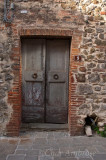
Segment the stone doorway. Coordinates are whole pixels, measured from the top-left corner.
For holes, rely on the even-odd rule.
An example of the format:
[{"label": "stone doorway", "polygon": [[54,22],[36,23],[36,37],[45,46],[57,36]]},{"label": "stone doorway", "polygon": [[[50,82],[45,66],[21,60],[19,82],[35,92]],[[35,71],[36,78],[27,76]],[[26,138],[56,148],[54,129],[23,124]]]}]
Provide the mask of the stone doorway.
[{"label": "stone doorway", "polygon": [[[16,81],[14,81],[13,86],[12,92],[10,92],[8,93],[9,97],[8,99],[9,103],[11,103],[13,111],[13,112],[10,119],[8,124],[7,125],[7,129],[6,134],[9,136],[15,136],[19,135],[22,119],[21,120],[22,110],[22,67],[21,40],[22,39],[27,37],[28,38],[33,37],[31,38],[40,37],[45,37],[49,38],[51,37],[55,38],[57,37],[61,39],[71,39],[70,48],[69,68],[69,82],[68,89],[69,95],[68,104],[68,127],[71,135],[79,135],[83,134],[83,124],[79,125],[77,120],[81,118],[77,115],[77,110],[80,105],[84,103],[84,98],[82,95],[78,95],[76,91],[77,84],[73,77],[75,70],[81,66],[83,66],[83,62],[81,61],[76,60],[76,56],[80,55],[79,49],[78,48],[80,44],[81,40],[82,32],[75,30],[74,32],[70,30],[65,30],[57,29],[59,30],[49,29],[20,29],[18,32],[18,36],[15,41],[20,45],[17,46],[12,48],[13,52],[12,57],[13,60],[16,65],[14,68],[14,76],[16,77]],[[14,89],[18,89],[16,90],[14,95]],[[16,100],[16,96],[17,94],[17,98]],[[79,104],[79,100],[80,98],[80,102]]]}]

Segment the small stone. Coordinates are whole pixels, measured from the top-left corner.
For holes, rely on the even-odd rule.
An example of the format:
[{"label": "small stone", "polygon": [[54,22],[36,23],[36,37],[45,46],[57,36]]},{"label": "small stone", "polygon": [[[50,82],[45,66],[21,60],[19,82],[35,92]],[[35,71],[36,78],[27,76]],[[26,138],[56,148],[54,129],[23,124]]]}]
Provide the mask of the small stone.
[{"label": "small stone", "polygon": [[101,89],[101,87],[100,86],[96,86],[95,89],[95,91],[100,91]]},{"label": "small stone", "polygon": [[98,122],[97,126],[98,124],[98,127],[104,127],[104,122]]},{"label": "small stone", "polygon": [[96,65],[97,64],[91,63],[86,66],[89,68],[94,68]]},{"label": "small stone", "polygon": [[0,101],[0,107],[5,108],[3,109],[7,109],[7,105],[5,101],[2,99]]},{"label": "small stone", "polygon": [[96,39],[95,42],[95,44],[100,45],[102,44],[102,41],[98,39]]},{"label": "small stone", "polygon": [[0,54],[0,61],[3,61],[4,59],[4,58],[3,54]]},{"label": "small stone", "polygon": [[92,39],[90,39],[84,38],[83,42],[86,43],[92,42]]},{"label": "small stone", "polygon": [[64,3],[62,3],[61,6],[64,10],[65,9],[67,8],[67,5]]},{"label": "small stone", "polygon": [[106,63],[105,63],[101,65],[101,67],[102,69],[106,69]]},{"label": "small stone", "polygon": [[96,31],[98,33],[104,32],[104,30],[100,28],[97,28]]},{"label": "small stone", "polygon": [[95,4],[96,4],[100,3],[96,0],[93,0],[94,5]]},{"label": "small stone", "polygon": [[101,92],[101,95],[106,95],[106,90],[105,90]]},{"label": "small stone", "polygon": [[91,48],[90,51],[91,54],[95,52],[95,49],[93,48]]},{"label": "small stone", "polygon": [[103,103],[106,103],[106,98],[104,98],[103,101]]},{"label": "small stone", "polygon": [[95,44],[99,46],[100,45],[104,45],[102,46],[106,45],[106,41],[102,41],[98,39],[96,39],[95,42]]},{"label": "small stone", "polygon": [[97,74],[91,74],[87,76],[89,77],[88,78],[89,82],[96,83],[94,82],[99,82],[100,80],[100,76]]},{"label": "small stone", "polygon": [[3,81],[4,80],[0,79],[0,83],[3,83]]},{"label": "small stone", "polygon": [[3,48],[3,46],[1,42],[0,44],[0,48]]},{"label": "small stone", "polygon": [[92,136],[92,131],[91,126],[85,126],[85,132],[88,137],[91,136]]},{"label": "small stone", "polygon": [[84,94],[92,94],[93,93],[92,86],[87,84],[79,84],[78,86],[78,90],[79,94],[83,95]]},{"label": "small stone", "polygon": [[89,16],[88,19],[89,21],[93,21],[93,16]]},{"label": "small stone", "polygon": [[0,98],[4,98],[6,95],[4,90],[2,89],[0,89]]},{"label": "small stone", "polygon": [[79,71],[84,72],[86,72],[86,68],[85,67],[81,67],[80,66]]},{"label": "small stone", "polygon": [[13,76],[9,74],[7,74],[6,73],[5,78],[6,81],[14,79],[13,78]]},{"label": "small stone", "polygon": [[[102,60],[98,60],[98,63],[106,63],[106,60],[100,59]],[[104,56],[103,58],[105,58]]]},{"label": "small stone", "polygon": [[102,45],[105,46],[106,46],[106,40],[104,41],[102,41]]},{"label": "small stone", "polygon": [[88,55],[88,53],[85,49],[83,52],[83,54]]},{"label": "small stone", "polygon": [[94,56],[93,55],[89,55],[88,57],[87,55],[87,59],[90,60],[94,58]]},{"label": "small stone", "polygon": [[104,34],[100,34],[99,37],[100,39],[104,39]]},{"label": "small stone", "polygon": [[92,110],[94,111],[99,109],[101,107],[99,105],[95,104],[92,105]]},{"label": "small stone", "polygon": [[8,64],[4,66],[4,68],[8,68],[12,65],[8,65]]},{"label": "small stone", "polygon": [[103,85],[103,90],[106,90],[106,84],[104,87]]},{"label": "small stone", "polygon": [[3,115],[4,114],[0,113],[0,123],[3,123],[4,120]]},{"label": "small stone", "polygon": [[103,57],[103,53],[100,53],[96,55],[98,59],[102,58]]},{"label": "small stone", "polygon": [[85,32],[90,33],[94,32],[95,30],[91,28],[89,28],[85,30]]},{"label": "small stone", "polygon": [[86,78],[85,80],[85,74],[77,74],[76,76],[77,82],[85,82]]},{"label": "small stone", "polygon": [[106,104],[102,104],[100,109],[102,110],[100,111],[106,111]]},{"label": "small stone", "polygon": [[80,109],[88,108],[87,104],[82,104],[80,107]]},{"label": "small stone", "polygon": [[96,19],[94,20],[103,20],[103,17],[99,16],[101,15],[97,15],[93,17]]},{"label": "small stone", "polygon": [[100,25],[104,25],[106,23],[104,22],[100,22]]},{"label": "small stone", "polygon": [[103,82],[106,82],[106,74],[104,75],[102,75]]}]

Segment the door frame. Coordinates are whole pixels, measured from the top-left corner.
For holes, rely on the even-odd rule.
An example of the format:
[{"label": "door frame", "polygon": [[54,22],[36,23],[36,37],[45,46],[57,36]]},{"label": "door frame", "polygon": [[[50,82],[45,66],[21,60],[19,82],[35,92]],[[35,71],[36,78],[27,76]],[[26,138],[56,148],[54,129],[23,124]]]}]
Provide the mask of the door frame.
[{"label": "door frame", "polygon": [[[21,122],[21,110],[22,106],[21,102],[22,92],[22,69],[21,44],[21,38],[24,37],[46,37],[44,36],[49,37],[69,38],[71,39],[70,48],[70,52],[69,78],[69,96],[68,115],[68,122],[69,130],[71,135],[81,135],[83,132],[83,125],[79,124],[77,120],[81,118],[77,115],[77,109],[84,101],[84,96],[81,97],[82,96],[78,95],[76,91],[77,87],[77,83],[73,77],[78,68],[84,64],[82,61],[75,61],[75,59],[74,59],[76,55],[80,55],[80,51],[79,46],[81,42],[82,38],[82,34],[83,32],[77,29],[69,30],[71,29],[66,30],[62,29],[46,29],[32,28],[28,29],[20,28],[22,29],[17,29],[17,34],[15,38],[14,36],[14,41],[16,42],[16,46],[13,45],[12,50],[11,58],[14,64],[15,64],[13,67],[13,71],[14,77],[18,76],[18,79],[14,80],[13,82],[11,91],[8,92],[8,101],[11,105],[12,107],[12,113],[10,119],[7,124],[6,127],[6,134],[9,136],[18,136],[20,132]],[[79,102],[79,100],[80,101],[80,105]],[[17,99],[16,97],[17,94]]]}]

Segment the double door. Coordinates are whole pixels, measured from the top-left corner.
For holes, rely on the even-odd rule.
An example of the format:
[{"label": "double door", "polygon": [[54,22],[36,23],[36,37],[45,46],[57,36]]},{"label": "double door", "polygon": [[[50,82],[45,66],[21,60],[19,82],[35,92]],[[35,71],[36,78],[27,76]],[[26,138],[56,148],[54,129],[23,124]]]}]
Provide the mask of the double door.
[{"label": "double door", "polygon": [[68,79],[69,57],[69,40],[61,39],[22,39],[22,122],[27,123],[45,123],[43,122],[50,123],[67,123],[68,119]]}]

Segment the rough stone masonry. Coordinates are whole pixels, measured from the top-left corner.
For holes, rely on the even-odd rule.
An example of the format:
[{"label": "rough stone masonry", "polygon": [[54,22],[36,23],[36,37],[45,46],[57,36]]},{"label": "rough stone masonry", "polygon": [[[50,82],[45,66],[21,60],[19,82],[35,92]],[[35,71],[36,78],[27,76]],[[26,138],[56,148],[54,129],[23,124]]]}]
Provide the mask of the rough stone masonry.
[{"label": "rough stone masonry", "polygon": [[[37,35],[46,35],[50,30],[50,35],[53,34],[61,36],[64,36],[63,30],[66,31],[68,37],[68,31],[73,32],[72,37],[71,54],[70,58],[69,87],[69,128],[71,135],[79,135],[83,134],[84,118],[88,115],[95,113],[99,118],[99,122],[106,122],[106,1],[104,0],[13,0],[14,6],[14,17],[12,23],[7,23],[3,21],[4,13],[4,1],[0,0],[0,135],[11,135],[9,136],[19,135],[21,119],[21,69],[20,38],[21,34],[27,36],[39,34]],[[74,62],[74,55],[81,55],[81,62]]]}]

